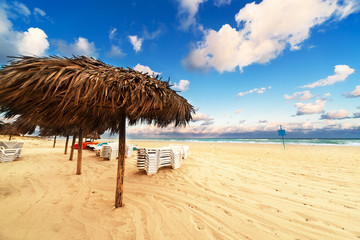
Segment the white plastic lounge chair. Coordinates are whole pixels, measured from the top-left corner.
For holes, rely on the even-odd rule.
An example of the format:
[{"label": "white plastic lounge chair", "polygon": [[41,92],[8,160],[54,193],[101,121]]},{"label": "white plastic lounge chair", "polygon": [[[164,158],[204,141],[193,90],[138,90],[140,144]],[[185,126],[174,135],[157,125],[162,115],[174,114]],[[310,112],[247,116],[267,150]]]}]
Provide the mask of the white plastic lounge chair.
[{"label": "white plastic lounge chair", "polygon": [[183,159],[186,159],[189,155],[189,146],[185,145],[174,145],[172,144],[168,146],[173,147],[180,147],[181,149],[181,155]]},{"label": "white plastic lounge chair", "polygon": [[[102,145],[100,150],[99,153],[99,154],[102,158],[111,160],[114,159],[118,158],[118,143],[116,142],[114,143],[109,143],[105,145]],[[131,144],[127,144],[125,147],[125,157],[131,157],[133,149],[133,145]],[[95,151],[97,151],[96,148]]]},{"label": "white plastic lounge chair", "polygon": [[4,147],[4,149],[12,149],[23,148],[23,146],[24,142],[22,141],[0,141],[0,146]]},{"label": "white plastic lounge chair", "polygon": [[182,163],[183,149],[181,146],[173,146],[169,147],[155,148],[150,149],[144,148],[137,148],[137,155],[135,158],[136,167],[140,170],[145,170],[148,175],[157,173],[158,169],[165,166],[170,166],[174,169],[180,168]]},{"label": "white plastic lounge chair", "polygon": [[146,149],[147,157],[145,164],[145,170],[148,176],[149,175],[157,173],[158,169],[158,163],[159,153],[159,149]]},{"label": "white plastic lounge chair", "polygon": [[0,149],[0,162],[9,162],[13,161],[17,158],[20,157],[21,151],[21,149],[5,149],[5,148],[1,146]]}]

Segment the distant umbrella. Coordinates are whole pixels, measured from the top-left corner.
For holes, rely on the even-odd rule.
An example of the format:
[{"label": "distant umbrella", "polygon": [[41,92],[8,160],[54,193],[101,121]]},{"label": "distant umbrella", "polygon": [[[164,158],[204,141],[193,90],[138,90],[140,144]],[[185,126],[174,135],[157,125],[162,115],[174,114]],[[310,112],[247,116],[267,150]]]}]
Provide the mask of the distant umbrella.
[{"label": "distant umbrella", "polygon": [[[93,58],[85,57],[64,58],[60,57],[17,57],[0,71],[0,112],[5,112],[7,117],[12,117],[18,114],[25,116],[35,124],[50,127],[60,127],[76,126],[80,129],[79,134],[81,139],[83,131],[90,131],[105,127],[113,132],[119,133],[119,155],[115,207],[122,206],[125,151],[125,124],[127,118],[130,125],[140,122],[151,124],[152,123],[160,127],[165,127],[172,123],[176,126],[185,126],[191,119],[195,109],[186,100],[171,89],[169,83],[131,69],[127,69],[111,66]],[[81,147],[78,153],[81,160]]]}]

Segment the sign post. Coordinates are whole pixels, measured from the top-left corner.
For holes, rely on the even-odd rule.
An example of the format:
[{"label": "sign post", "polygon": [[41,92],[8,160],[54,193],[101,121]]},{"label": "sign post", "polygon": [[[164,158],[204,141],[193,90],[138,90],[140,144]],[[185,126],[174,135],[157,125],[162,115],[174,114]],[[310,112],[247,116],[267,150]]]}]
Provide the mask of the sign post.
[{"label": "sign post", "polygon": [[286,136],[286,133],[284,129],[283,130],[281,124],[280,126],[280,130],[278,130],[278,135],[282,137],[282,138],[284,149],[285,151],[285,145],[284,136]]}]

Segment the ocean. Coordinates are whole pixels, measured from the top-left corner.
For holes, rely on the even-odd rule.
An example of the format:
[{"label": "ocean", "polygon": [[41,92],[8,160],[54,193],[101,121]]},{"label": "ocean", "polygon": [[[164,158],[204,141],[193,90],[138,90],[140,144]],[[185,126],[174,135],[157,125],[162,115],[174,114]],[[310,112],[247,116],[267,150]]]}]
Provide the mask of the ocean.
[{"label": "ocean", "polygon": [[[231,138],[127,138],[130,140],[140,140],[153,141],[188,142],[206,142],[227,143],[239,143],[262,144],[282,144],[282,139],[253,139]],[[328,138],[324,139],[320,138],[316,138],[312,139],[308,138],[305,139],[285,138],[285,144],[296,145],[321,145],[344,146],[360,146],[360,139],[333,139]]]}]

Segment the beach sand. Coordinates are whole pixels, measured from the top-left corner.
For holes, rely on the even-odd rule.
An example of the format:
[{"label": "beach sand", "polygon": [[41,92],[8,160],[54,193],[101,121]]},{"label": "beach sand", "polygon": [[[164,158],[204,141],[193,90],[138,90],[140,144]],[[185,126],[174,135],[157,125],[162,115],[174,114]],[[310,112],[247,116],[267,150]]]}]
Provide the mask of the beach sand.
[{"label": "beach sand", "polygon": [[[302,146],[288,145],[286,151],[279,145],[242,144],[236,143],[179,143],[190,146],[190,157],[184,160],[180,169],[162,168],[154,175],[148,176],[142,171],[138,171],[134,165],[134,156],[126,159],[124,190],[124,207],[115,210],[114,206],[117,161],[104,161],[89,150],[83,151],[82,175],[75,175],[76,167],[76,154],[73,161],[68,160],[69,155],[64,155],[64,140],[58,141],[56,147],[52,149],[52,141],[43,139],[14,137],[25,142],[22,156],[16,161],[8,163],[0,163],[0,240],[65,239],[219,239],[360,239],[360,147],[324,146]],[[154,147],[167,146],[171,142],[162,142],[129,140],[128,143],[133,143],[142,147]],[[0,140],[7,140],[4,135]]]}]

